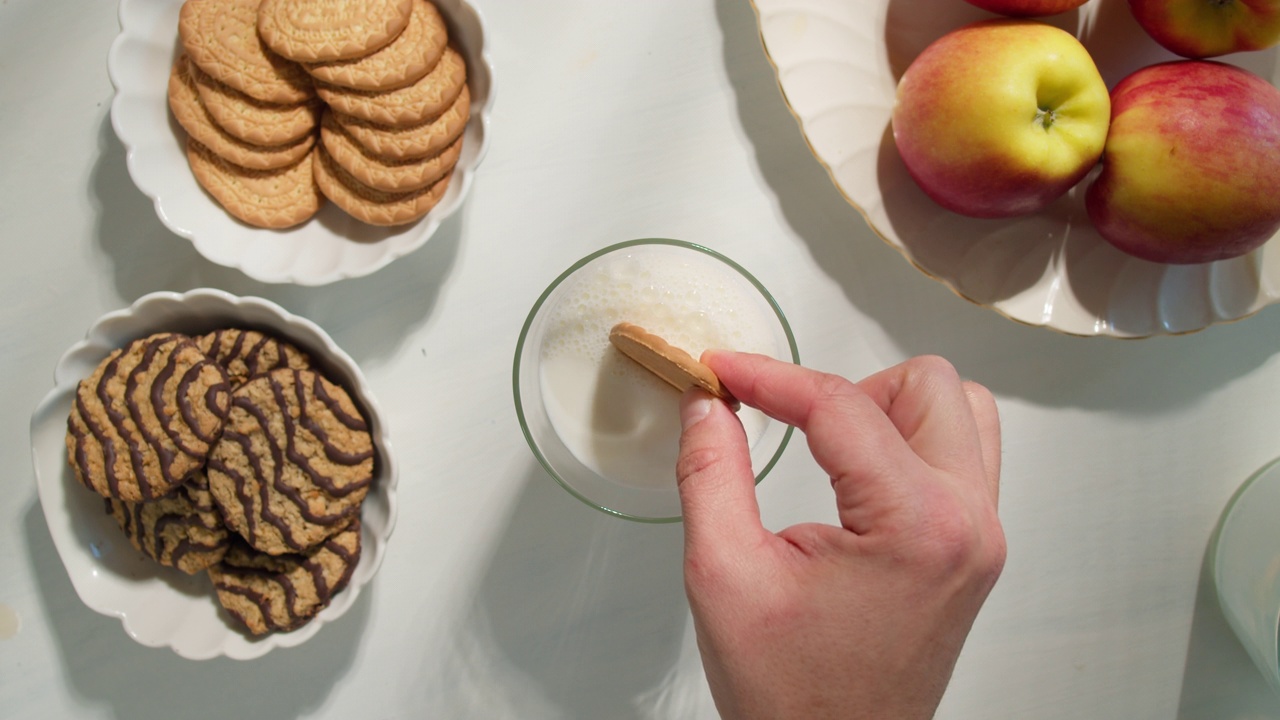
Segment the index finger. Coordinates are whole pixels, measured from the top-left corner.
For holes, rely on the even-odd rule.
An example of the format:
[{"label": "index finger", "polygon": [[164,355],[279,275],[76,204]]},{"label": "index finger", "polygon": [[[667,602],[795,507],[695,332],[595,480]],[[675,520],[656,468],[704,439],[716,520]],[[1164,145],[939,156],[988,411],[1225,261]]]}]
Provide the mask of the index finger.
[{"label": "index finger", "polygon": [[844,378],[758,355],[709,350],[702,358],[740,402],[757,408],[773,418],[795,426],[804,432],[814,458],[835,484],[841,521],[849,529],[860,533],[869,529],[869,520],[860,509],[877,490],[888,488],[895,495],[903,477],[914,475],[926,468],[873,397]]},{"label": "index finger", "polygon": [[941,357],[918,356],[854,384],[843,378],[756,355],[709,350],[703,358],[738,399],[805,431],[816,460],[834,479],[854,468],[874,472],[880,462],[896,475],[921,463],[959,478],[986,478],[983,443],[965,387],[954,368]]}]

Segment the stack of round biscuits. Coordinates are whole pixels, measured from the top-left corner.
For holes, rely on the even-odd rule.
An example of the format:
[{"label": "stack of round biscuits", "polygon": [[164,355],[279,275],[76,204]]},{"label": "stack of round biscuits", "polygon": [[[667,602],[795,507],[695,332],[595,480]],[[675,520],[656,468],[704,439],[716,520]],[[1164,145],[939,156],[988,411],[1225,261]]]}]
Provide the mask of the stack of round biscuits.
[{"label": "stack of round biscuits", "polygon": [[180,12],[179,33],[183,50],[171,73],[168,92],[170,109],[188,134],[187,156],[197,181],[234,217],[257,227],[286,228],[305,221],[317,212],[326,197],[353,217],[370,224],[388,226],[413,222],[428,213],[443,196],[461,152],[462,136],[471,112],[465,60],[450,42],[446,20],[429,0],[185,0]]},{"label": "stack of round biscuits", "polygon": [[68,419],[67,452],[76,479],[105,498],[107,508],[136,549],[160,563],[193,574],[207,570],[222,606],[253,634],[297,628],[312,618],[347,584],[360,555],[360,509],[373,481],[374,449],[366,421],[346,391],[314,367],[308,355],[287,342],[253,330],[227,328],[196,337],[158,332],[114,351],[80,384]]}]

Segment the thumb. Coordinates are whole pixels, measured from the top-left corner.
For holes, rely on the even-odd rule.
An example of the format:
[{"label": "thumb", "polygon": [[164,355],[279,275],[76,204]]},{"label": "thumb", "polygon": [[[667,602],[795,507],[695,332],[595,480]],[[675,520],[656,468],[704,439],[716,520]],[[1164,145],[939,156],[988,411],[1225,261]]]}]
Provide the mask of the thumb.
[{"label": "thumb", "polygon": [[685,392],[680,405],[682,429],[676,475],[686,533],[686,550],[708,544],[735,543],[763,530],[755,490],[754,474],[744,431],[737,417],[724,402],[697,388]]}]

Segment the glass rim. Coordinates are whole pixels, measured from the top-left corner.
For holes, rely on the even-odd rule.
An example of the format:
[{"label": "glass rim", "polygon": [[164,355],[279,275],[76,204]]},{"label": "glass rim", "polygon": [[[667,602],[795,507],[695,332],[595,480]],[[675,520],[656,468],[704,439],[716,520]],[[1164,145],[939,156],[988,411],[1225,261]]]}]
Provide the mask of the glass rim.
[{"label": "glass rim", "polygon": [[1266,462],[1247,477],[1232,493],[1220,512],[1208,543],[1209,573],[1216,585],[1218,565],[1218,556],[1221,536],[1224,527],[1235,510],[1241,499],[1251,487],[1273,473],[1280,471],[1280,456]]},{"label": "glass rim", "polygon": [[[529,312],[521,329],[515,349],[512,376],[514,401],[518,422],[527,444],[541,466],[563,489],[583,503],[604,513],[632,521],[653,524],[682,522],[682,515],[667,517],[651,517],[632,514],[608,507],[585,496],[564,479],[548,460],[532,435],[521,397],[520,368],[526,342],[534,321],[547,300],[566,279],[588,264],[601,257],[630,247],[660,245],[682,248],[702,253],[728,266],[742,276],[757,290],[773,312],[783,330],[793,364],[800,364],[798,347],[789,321],[771,293],[755,276],[735,261],[709,247],[688,241],[666,238],[639,238],[612,244],[599,249],[579,259],[558,275],[541,293]],[[758,485],[780,460],[795,430],[794,426],[785,423],[785,429],[777,448],[755,476],[753,484]],[[781,422],[772,418],[771,422]]]}]

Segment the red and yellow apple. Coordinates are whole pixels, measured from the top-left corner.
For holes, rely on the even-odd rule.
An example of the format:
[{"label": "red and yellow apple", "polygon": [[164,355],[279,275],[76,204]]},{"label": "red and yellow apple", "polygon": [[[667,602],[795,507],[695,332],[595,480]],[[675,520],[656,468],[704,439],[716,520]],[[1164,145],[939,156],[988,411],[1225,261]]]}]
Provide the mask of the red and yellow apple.
[{"label": "red and yellow apple", "polygon": [[1170,51],[1188,58],[1209,58],[1235,52],[1265,49],[1280,42],[1280,0],[1128,0],[1134,18],[1153,39]]},{"label": "red and yellow apple", "polygon": [[1129,254],[1152,261],[1183,264],[1207,262],[1242,255],[1261,245],[1280,229],[1280,90],[1246,70],[1214,61],[1185,60],[1144,67],[1125,78],[1113,89],[1111,127],[1103,159],[1103,170],[1087,189],[1086,205],[1090,219],[1103,238]]},{"label": "red and yellow apple", "polygon": [[989,11],[1013,17],[1039,17],[1053,15],[1074,9],[1084,4],[1088,0],[967,0],[970,4]]},{"label": "red and yellow apple", "polygon": [[891,123],[894,140],[908,172],[927,195],[947,210],[974,217],[1004,217],[1037,212],[1070,189],[1096,164],[1105,144],[1111,106],[1107,88],[1087,50],[1070,33],[1040,22],[1002,18],[977,22],[953,30],[929,45],[910,65],[899,82]]}]

